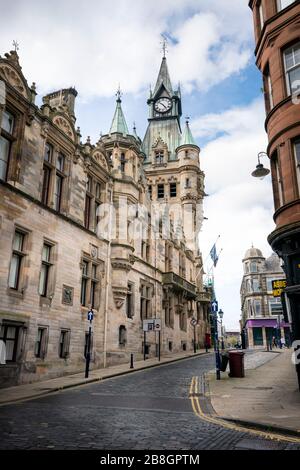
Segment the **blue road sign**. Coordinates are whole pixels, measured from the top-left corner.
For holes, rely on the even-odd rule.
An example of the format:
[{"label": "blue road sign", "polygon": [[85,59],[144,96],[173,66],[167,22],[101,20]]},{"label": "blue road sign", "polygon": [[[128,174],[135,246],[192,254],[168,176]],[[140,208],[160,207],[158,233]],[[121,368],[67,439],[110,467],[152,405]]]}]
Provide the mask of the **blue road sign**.
[{"label": "blue road sign", "polygon": [[90,321],[90,323],[93,319],[94,315],[92,310],[90,311],[89,311],[87,315],[88,321]]},{"label": "blue road sign", "polygon": [[214,312],[218,312],[218,303],[215,299],[211,304],[211,310]]}]

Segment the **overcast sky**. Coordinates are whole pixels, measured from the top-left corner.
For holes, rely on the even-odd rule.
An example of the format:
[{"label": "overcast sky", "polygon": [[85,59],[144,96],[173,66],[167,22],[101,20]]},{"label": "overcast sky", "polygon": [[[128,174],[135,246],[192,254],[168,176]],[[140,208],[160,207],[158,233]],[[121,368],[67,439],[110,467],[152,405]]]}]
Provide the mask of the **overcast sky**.
[{"label": "overcast sky", "polygon": [[[10,2],[0,0],[0,55],[12,49],[12,40],[17,40],[20,45],[19,54],[24,73],[29,83],[36,82],[39,103],[43,94],[64,87],[75,86],[79,93],[76,107],[77,123],[81,128],[84,141],[89,134],[94,143],[101,132],[108,133],[115,106],[115,95],[119,82],[123,93],[123,108],[129,129],[135,120],[139,135],[143,137],[147,123],[148,110],[146,104],[150,84],[154,85],[161,61],[161,34],[167,35],[169,41],[167,59],[174,88],[180,80],[183,97],[183,113],[190,116],[193,133],[201,149],[201,166],[206,175],[205,215],[208,219],[204,224],[200,239],[204,261],[217,237],[221,235],[217,245],[218,250],[223,249],[215,273],[216,292],[227,329],[237,328],[240,315],[240,299],[239,292],[242,275],[242,259],[246,250],[253,244],[269,256],[271,251],[266,239],[273,228],[273,204],[270,177],[262,181],[249,176],[256,165],[258,152],[266,149],[267,141],[264,129],[264,111],[261,78],[255,66],[252,17],[247,0],[56,0],[49,1],[17,0]],[[207,270],[211,264],[207,258]]]}]

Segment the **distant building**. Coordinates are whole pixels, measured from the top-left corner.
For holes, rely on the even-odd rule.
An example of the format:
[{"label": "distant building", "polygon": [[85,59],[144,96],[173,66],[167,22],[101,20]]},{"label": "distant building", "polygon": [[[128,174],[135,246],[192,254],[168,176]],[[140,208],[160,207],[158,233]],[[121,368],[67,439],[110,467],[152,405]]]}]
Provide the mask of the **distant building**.
[{"label": "distant building", "polygon": [[272,280],[285,279],[285,275],[281,267],[281,260],[274,252],[269,258],[265,259],[262,253],[259,249],[253,247],[248,249],[243,260],[244,273],[240,291],[241,295],[241,323],[242,331],[246,337],[246,346],[250,348],[254,347],[267,347],[267,341],[271,343],[273,337],[285,337],[288,343],[290,340],[290,324],[285,322],[283,318],[283,307],[280,297],[273,297],[272,284]]}]

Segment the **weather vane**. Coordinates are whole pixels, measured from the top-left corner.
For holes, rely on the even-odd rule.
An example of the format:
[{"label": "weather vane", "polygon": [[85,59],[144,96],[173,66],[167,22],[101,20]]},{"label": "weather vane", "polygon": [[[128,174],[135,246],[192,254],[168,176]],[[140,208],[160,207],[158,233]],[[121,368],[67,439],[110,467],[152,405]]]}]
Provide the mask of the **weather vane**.
[{"label": "weather vane", "polygon": [[15,39],[13,42],[13,46],[15,50],[16,53],[19,49],[19,44]]},{"label": "weather vane", "polygon": [[163,58],[167,57],[166,56],[167,48],[167,43],[168,43],[167,39],[164,35],[160,35],[162,36],[162,40],[161,42],[162,46]]},{"label": "weather vane", "polygon": [[121,88],[120,90],[120,85],[119,83],[116,95],[117,99],[120,100],[122,95]]},{"label": "weather vane", "polygon": [[189,115],[188,117],[187,115],[185,118],[186,120],[187,125],[188,124],[190,119]]}]

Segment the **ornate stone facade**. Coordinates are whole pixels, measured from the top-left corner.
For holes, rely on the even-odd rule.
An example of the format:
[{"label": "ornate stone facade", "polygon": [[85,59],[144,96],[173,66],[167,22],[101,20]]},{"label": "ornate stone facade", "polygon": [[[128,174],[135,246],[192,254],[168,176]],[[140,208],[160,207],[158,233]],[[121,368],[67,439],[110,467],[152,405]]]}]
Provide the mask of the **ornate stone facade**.
[{"label": "ornate stone facade", "polygon": [[[0,162],[0,342],[6,346],[6,365],[0,365],[0,385],[4,386],[35,381],[84,370],[88,327],[87,314],[90,309],[94,311],[91,367],[96,368],[127,361],[133,352],[136,360],[143,357],[143,318],[162,318],[161,354],[193,349],[194,330],[190,323],[191,316],[197,318],[197,346],[204,347],[205,334],[209,331],[208,315],[209,297],[202,284],[202,258],[198,246],[198,236],[202,221],[202,200],[204,195],[204,175],[199,166],[199,149],[193,140],[188,123],[183,134],[180,127],[181,105],[180,91],[172,95],[165,58],[158,79],[159,85],[149,101],[153,114],[143,143],[134,130],[129,133],[121,105],[120,92],[110,132],[93,145],[89,138],[82,144],[79,128],[75,128],[75,88],[65,89],[46,95],[40,108],[35,103],[35,83],[30,89],[20,67],[18,54],[14,51],[0,59],[0,78],[5,84],[5,104],[0,107],[1,137]],[[151,332],[147,334],[147,350],[149,357],[157,354],[158,334]],[[168,112],[164,112],[163,103],[172,105]]]}]

